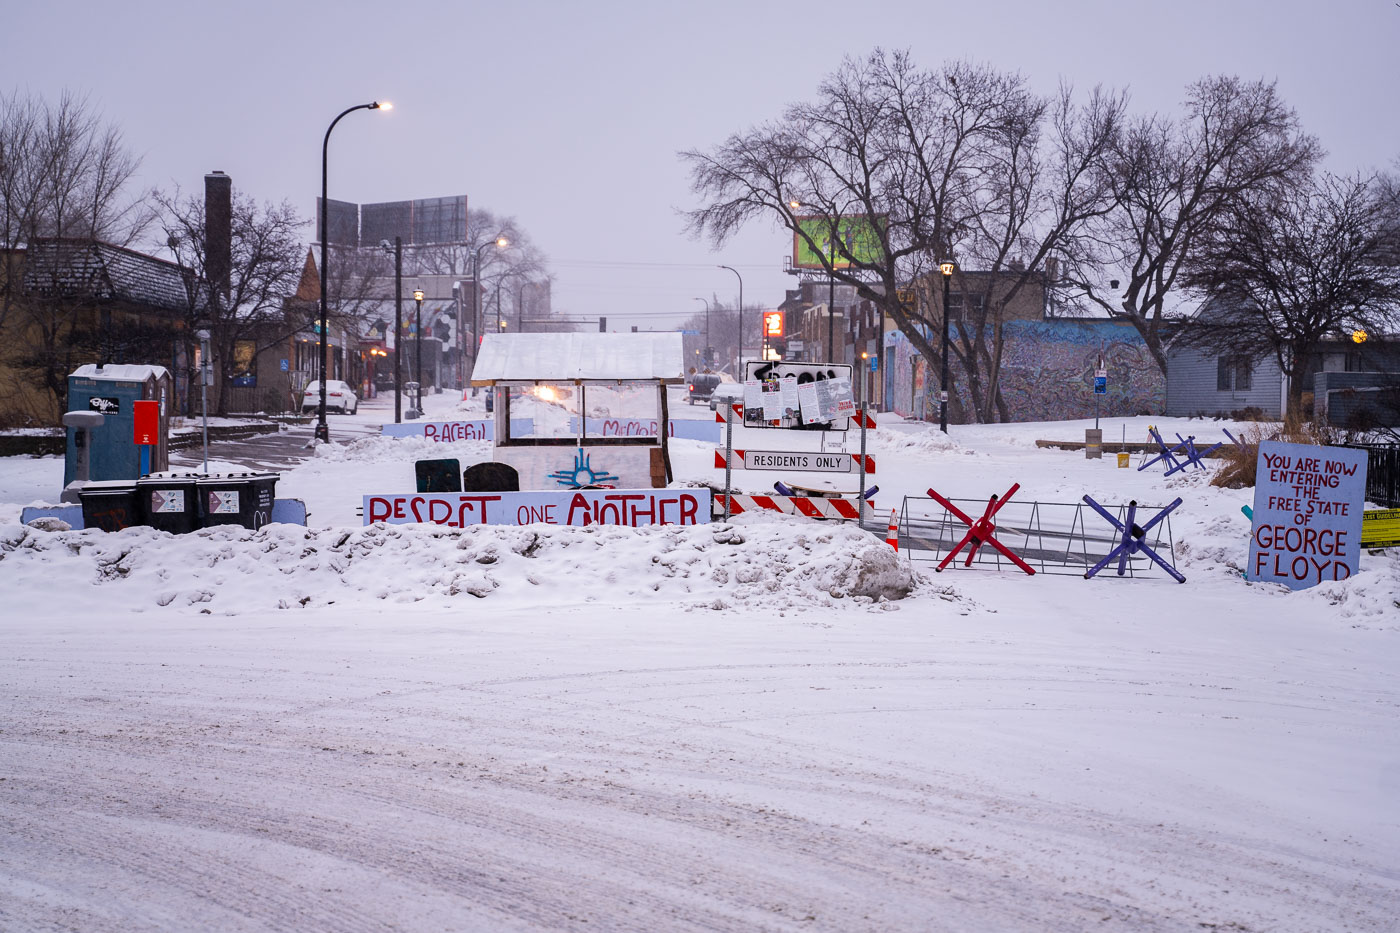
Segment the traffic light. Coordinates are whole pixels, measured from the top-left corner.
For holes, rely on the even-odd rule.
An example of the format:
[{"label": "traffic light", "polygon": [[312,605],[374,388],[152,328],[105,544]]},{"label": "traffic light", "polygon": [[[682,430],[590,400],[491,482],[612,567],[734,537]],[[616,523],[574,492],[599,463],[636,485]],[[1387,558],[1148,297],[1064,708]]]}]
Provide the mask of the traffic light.
[{"label": "traffic light", "polygon": [[599,321],[599,333],[605,333],[607,329],[606,326],[606,317],[600,316]]}]

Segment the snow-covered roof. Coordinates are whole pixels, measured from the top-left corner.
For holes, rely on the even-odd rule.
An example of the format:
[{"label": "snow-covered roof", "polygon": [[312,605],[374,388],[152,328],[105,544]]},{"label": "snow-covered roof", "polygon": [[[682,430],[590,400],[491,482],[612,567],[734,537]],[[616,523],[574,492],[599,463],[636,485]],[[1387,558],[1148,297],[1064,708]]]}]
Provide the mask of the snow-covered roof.
[{"label": "snow-covered roof", "polygon": [[488,334],[484,338],[472,375],[472,384],[487,385],[500,381],[594,381],[651,380],[682,381],[684,377],[682,335],[676,332],[615,334],[589,333]]},{"label": "snow-covered roof", "polygon": [[179,265],[124,248],[92,240],[41,238],[29,243],[26,253],[23,286],[27,294],[44,297],[112,300],[172,311],[183,311],[189,308],[192,273]]},{"label": "snow-covered roof", "polygon": [[168,376],[167,368],[157,365],[135,364],[107,364],[99,370],[96,364],[85,364],[72,372],[70,376],[100,381],[125,382],[143,382],[154,376],[159,380]]}]

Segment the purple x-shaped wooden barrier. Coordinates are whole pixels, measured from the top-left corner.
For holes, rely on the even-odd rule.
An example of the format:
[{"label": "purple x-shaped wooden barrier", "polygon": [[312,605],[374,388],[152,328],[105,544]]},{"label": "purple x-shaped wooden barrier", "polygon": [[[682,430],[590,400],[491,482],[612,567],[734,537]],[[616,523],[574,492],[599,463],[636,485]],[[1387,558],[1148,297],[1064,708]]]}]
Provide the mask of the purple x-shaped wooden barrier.
[{"label": "purple x-shaped wooden barrier", "polygon": [[[1149,434],[1159,446],[1160,452],[1157,456],[1138,467],[1139,472],[1160,461],[1165,460],[1168,466],[1163,476],[1169,476],[1193,464],[1202,470],[1206,469],[1202,459],[1221,447],[1223,443],[1219,443],[1203,451],[1198,451],[1194,444],[1194,435],[1182,438],[1180,434],[1176,435],[1180,443],[1172,448],[1168,447],[1154,428],[1149,427]],[[1173,454],[1183,454],[1185,459],[1179,463]]]},{"label": "purple x-shaped wooden barrier", "polygon": [[1125,575],[1128,558],[1135,554],[1142,553],[1160,566],[1179,583],[1185,583],[1185,577],[1158,554],[1145,540],[1147,533],[1183,502],[1179,497],[1140,527],[1135,523],[1137,508],[1136,500],[1129,502],[1126,523],[1121,523],[1086,493],[1082,499],[1122,534],[1121,542],[1084,575],[1086,579],[1093,577],[1113,560],[1118,557],[1117,575]]}]

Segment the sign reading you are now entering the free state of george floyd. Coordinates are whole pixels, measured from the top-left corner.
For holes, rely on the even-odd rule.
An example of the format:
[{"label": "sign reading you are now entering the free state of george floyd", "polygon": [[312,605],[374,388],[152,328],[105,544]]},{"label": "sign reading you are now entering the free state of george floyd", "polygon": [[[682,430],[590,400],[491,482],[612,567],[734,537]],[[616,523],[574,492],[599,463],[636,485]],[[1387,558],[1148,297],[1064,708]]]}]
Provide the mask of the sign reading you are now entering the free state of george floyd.
[{"label": "sign reading you are now entering the free state of george floyd", "polygon": [[1262,441],[1259,448],[1247,575],[1250,580],[1282,583],[1295,590],[1351,577],[1358,570],[1366,482],[1367,454],[1362,450]]}]

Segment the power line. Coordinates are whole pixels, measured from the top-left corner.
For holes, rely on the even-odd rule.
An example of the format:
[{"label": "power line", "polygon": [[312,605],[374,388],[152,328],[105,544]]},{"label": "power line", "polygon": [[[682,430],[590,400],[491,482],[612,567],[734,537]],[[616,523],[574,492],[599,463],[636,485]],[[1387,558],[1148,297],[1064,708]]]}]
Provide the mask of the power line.
[{"label": "power line", "polygon": [[[567,259],[556,259],[550,258],[545,263],[550,266],[575,266],[598,267],[606,266],[666,268],[681,269],[710,269],[719,268],[715,263],[683,263],[640,261]],[[782,266],[765,264],[738,265],[738,267],[747,271],[763,271],[782,272]]]}]

